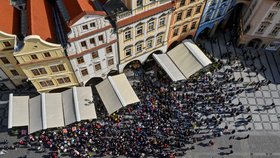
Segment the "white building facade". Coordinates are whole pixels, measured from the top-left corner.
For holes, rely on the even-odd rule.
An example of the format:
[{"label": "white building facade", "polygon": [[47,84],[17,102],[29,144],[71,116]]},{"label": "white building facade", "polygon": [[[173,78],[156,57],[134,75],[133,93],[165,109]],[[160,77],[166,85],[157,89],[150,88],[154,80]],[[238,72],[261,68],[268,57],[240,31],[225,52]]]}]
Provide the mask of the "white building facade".
[{"label": "white building facade", "polygon": [[113,70],[117,70],[118,57],[117,48],[117,37],[109,21],[105,19],[105,15],[91,14],[86,14],[69,26],[71,30],[67,35],[69,43],[67,47],[67,53],[79,83],[84,86],[91,78],[96,77],[106,78],[108,73]]}]

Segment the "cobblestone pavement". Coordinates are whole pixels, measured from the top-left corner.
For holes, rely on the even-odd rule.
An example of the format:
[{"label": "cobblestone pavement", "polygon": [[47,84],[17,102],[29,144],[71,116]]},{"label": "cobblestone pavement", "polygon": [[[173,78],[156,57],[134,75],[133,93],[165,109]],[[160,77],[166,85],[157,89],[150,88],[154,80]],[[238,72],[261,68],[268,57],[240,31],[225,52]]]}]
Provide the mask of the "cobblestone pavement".
[{"label": "cobblestone pavement", "polygon": [[[235,78],[243,77],[245,83],[267,79],[271,81],[269,85],[260,87],[260,90],[252,92],[246,91],[238,95],[233,101],[233,103],[242,102],[245,107],[249,106],[252,112],[248,114],[242,114],[236,117],[227,118],[221,126],[228,125],[230,129],[235,129],[238,131],[250,128],[251,127],[253,131],[237,132],[236,136],[243,136],[250,133],[250,138],[242,140],[229,140],[229,135],[224,135],[215,139],[215,145],[204,147],[200,145],[196,145],[194,150],[187,152],[186,158],[219,158],[223,157],[238,158],[280,158],[280,126],[279,122],[280,116],[280,70],[280,55],[269,52],[251,50],[251,54],[254,56],[260,53],[260,58],[255,59],[254,61],[250,60],[246,60],[242,54],[242,50],[231,45],[226,47],[226,43],[230,37],[229,33],[224,34],[219,32],[219,37],[217,42],[203,41],[203,44],[208,52],[209,52],[217,59],[221,59],[224,53],[229,51],[238,56],[246,66],[245,71],[234,72]],[[7,103],[9,92],[0,92],[0,141],[7,138],[9,142],[15,142],[18,138],[8,136],[7,131],[8,105]],[[25,155],[32,158],[41,157],[45,155],[23,149],[19,149],[15,151],[10,151],[5,155],[0,155],[0,158],[16,158]],[[259,70],[263,64],[268,69],[263,73],[259,73],[257,74],[249,68],[252,62]],[[249,124],[245,125],[236,124],[236,122],[245,118],[251,114],[253,119]],[[275,103],[276,107],[268,110],[264,110],[264,105],[270,105],[271,103]],[[230,155],[223,155],[231,150],[227,148],[229,144],[233,145],[233,149],[234,153]],[[17,94],[18,95],[25,95],[29,92]],[[223,68],[225,71],[226,67]]]}]

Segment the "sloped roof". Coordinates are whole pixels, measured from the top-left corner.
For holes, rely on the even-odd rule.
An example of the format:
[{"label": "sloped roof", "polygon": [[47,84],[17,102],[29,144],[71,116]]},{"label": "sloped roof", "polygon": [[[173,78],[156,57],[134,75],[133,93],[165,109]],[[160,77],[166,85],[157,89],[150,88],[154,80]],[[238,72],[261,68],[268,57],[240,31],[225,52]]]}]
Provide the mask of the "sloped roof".
[{"label": "sloped roof", "polygon": [[1,14],[0,23],[0,31],[11,34],[15,34],[19,33],[20,29],[20,13],[17,9],[10,5],[9,0],[3,0],[2,2],[1,0],[0,11],[0,16]]},{"label": "sloped roof", "polygon": [[72,25],[73,24],[82,17],[87,14],[90,14],[103,15],[103,16],[107,14],[103,11],[98,11],[93,4],[91,0],[63,0],[64,5],[70,17],[70,22],[69,20],[68,25]]},{"label": "sloped roof", "polygon": [[41,37],[41,39],[42,39],[49,42],[54,42],[55,44],[55,26],[53,22],[54,20],[52,14],[52,8],[48,1],[49,0],[27,0],[28,28],[28,34],[31,35],[37,35]]}]

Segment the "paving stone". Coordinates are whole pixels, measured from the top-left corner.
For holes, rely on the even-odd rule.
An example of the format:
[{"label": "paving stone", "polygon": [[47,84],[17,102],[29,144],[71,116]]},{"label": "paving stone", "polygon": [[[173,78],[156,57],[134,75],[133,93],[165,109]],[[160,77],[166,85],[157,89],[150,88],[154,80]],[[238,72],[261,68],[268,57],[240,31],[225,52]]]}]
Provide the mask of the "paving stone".
[{"label": "paving stone", "polygon": [[256,106],[250,106],[251,112],[254,113],[258,113],[258,109],[260,109]]},{"label": "paving stone", "polygon": [[264,97],[271,97],[271,95],[269,91],[264,91],[262,92]]},{"label": "paving stone", "polygon": [[271,96],[275,98],[279,98],[279,94],[278,91],[272,91],[271,94]]},{"label": "paving stone", "polygon": [[265,122],[266,122],[270,121],[268,115],[261,115],[261,120]]},{"label": "paving stone", "polygon": [[279,120],[277,116],[278,115],[269,115],[270,121],[274,122],[278,122]]},{"label": "paving stone", "polygon": [[[265,105],[269,105],[273,102],[272,99],[270,99],[266,98],[265,101]],[[279,101],[279,103],[280,103],[280,102]],[[275,104],[276,104],[276,103],[275,102]]]},{"label": "paving stone", "polygon": [[246,96],[249,97],[255,97],[254,93],[246,93]]},{"label": "paving stone", "polygon": [[277,112],[278,113],[280,114],[280,107],[278,106],[275,108]]},{"label": "paving stone", "polygon": [[239,98],[240,102],[244,104],[245,104],[249,103],[247,102],[247,98]]},{"label": "paving stone", "polygon": [[265,103],[263,99],[264,98],[256,98],[256,101],[258,105],[264,105]]},{"label": "paving stone", "polygon": [[273,114],[277,113],[276,109],[274,108],[272,109],[267,110],[267,111],[269,114]]},{"label": "paving stone", "polygon": [[277,86],[274,84],[269,84],[268,86],[270,90],[277,90]]},{"label": "paving stone", "polygon": [[255,98],[248,98],[248,104],[251,105],[255,105],[256,103],[256,102]]},{"label": "paving stone", "polygon": [[261,121],[260,115],[256,114],[253,114],[252,117],[253,121],[257,122],[260,121]]},{"label": "paving stone", "polygon": [[254,126],[256,130],[262,130],[263,128],[262,123],[254,123]]},{"label": "paving stone", "polygon": [[276,105],[280,105],[280,99],[273,99],[273,101],[275,104]]},{"label": "paving stone", "polygon": [[272,128],[270,123],[263,123],[263,126],[265,130],[271,130]]},{"label": "paving stone", "polygon": [[280,128],[279,123],[272,123],[272,128],[275,130],[280,130]]},{"label": "paving stone", "polygon": [[263,97],[263,95],[261,91],[256,91],[255,94],[256,97]]},{"label": "paving stone", "polygon": [[261,89],[264,90],[269,90],[268,86],[262,86]]}]

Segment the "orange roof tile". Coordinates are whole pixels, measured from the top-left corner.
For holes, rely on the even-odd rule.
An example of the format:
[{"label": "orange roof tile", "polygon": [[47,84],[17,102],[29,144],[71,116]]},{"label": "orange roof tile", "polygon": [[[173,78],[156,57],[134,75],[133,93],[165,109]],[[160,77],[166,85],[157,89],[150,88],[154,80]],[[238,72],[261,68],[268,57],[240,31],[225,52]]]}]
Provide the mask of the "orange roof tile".
[{"label": "orange roof tile", "polygon": [[47,0],[27,0],[28,21],[28,29],[30,35],[38,35],[44,40],[50,42],[56,42],[55,39],[55,26],[53,22],[52,9],[49,1]]},{"label": "orange roof tile", "polygon": [[20,30],[20,15],[18,10],[10,5],[9,0],[3,0],[1,1],[0,10],[0,16],[1,14],[0,23],[0,31],[2,31],[6,33],[13,34],[18,34]]},{"label": "orange roof tile", "polygon": [[97,11],[92,3],[92,1],[90,0],[63,0],[65,7],[67,10],[70,17],[70,21],[69,21],[68,25],[71,25],[83,16],[87,14],[105,15],[107,14],[103,11]]}]

